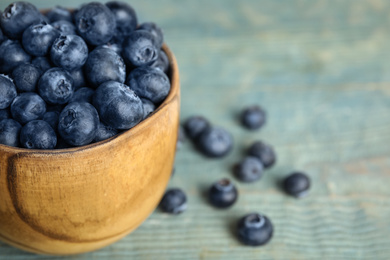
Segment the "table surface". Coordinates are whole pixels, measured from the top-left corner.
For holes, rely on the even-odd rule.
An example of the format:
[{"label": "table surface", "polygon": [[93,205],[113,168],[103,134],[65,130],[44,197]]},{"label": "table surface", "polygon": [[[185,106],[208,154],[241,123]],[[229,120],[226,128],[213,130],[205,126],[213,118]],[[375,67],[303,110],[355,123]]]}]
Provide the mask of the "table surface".
[{"label": "table surface", "polygon": [[[386,0],[316,0],[253,0],[149,1],[133,0],[132,5],[136,8],[141,21],[155,21],[164,29],[166,41],[176,55],[180,67],[182,91],[181,119],[194,115],[205,115],[213,124],[223,126],[233,134],[235,141],[234,151],[228,156],[220,160],[207,159],[195,152],[191,144],[187,142],[176,156],[176,174],[168,185],[182,188],[188,193],[189,209],[180,216],[169,216],[156,210],[137,230],[120,241],[102,250],[82,255],[59,259],[309,259],[390,259],[390,253],[390,47],[390,2]],[[207,204],[203,195],[212,182],[223,177],[233,178],[230,167],[244,156],[245,150],[251,142],[260,139],[274,145],[278,155],[277,165],[267,172],[261,180],[252,184],[236,183],[240,194],[238,203],[228,210],[216,210]],[[266,247],[251,248],[240,245],[233,235],[235,223],[240,216],[253,211],[259,211],[269,216],[275,227],[274,239]],[[286,196],[278,187],[278,181],[294,169],[306,171],[313,180],[309,197],[299,200]],[[268,112],[268,124],[259,131],[251,132],[244,129],[237,123],[237,115],[246,105],[261,104]],[[0,243],[0,259],[58,259],[29,254]],[[32,0],[41,9],[57,3],[68,7],[77,6],[78,0],[56,1]],[[0,8],[4,9],[12,1],[1,0]]]}]

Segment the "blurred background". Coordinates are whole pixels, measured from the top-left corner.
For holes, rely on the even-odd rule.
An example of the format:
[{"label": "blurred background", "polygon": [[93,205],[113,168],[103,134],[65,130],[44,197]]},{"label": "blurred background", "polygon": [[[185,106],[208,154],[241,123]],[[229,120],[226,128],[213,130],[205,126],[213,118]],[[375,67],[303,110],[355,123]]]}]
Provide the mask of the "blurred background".
[{"label": "blurred background", "polygon": [[[175,54],[179,64],[181,80],[181,116],[183,120],[191,115],[203,115],[214,124],[225,127],[234,137],[235,145],[232,153],[221,160],[208,159],[197,153],[188,141],[178,152],[176,159],[176,172],[169,185],[182,188],[188,195],[189,210],[178,216],[166,215],[157,210],[134,232],[120,241],[102,250],[84,255],[58,259],[322,259],[390,259],[390,111],[390,1],[384,0],[246,0],[180,1],[170,0],[156,1],[134,0],[129,2],[137,12],[140,22],[152,21],[157,23],[165,32],[165,41]],[[274,146],[278,156],[277,165],[267,172],[261,180],[252,184],[238,183],[232,174],[232,166],[243,158],[245,150],[254,140],[263,140]],[[257,248],[241,246],[232,233],[238,217],[254,211],[262,212],[270,218],[275,228],[274,238],[269,245]],[[212,183],[223,177],[231,178],[237,185],[240,193],[238,203],[228,210],[217,210],[211,207],[204,198],[204,193]],[[309,197],[299,200],[287,196],[279,189],[278,181],[294,170],[303,170],[313,179]],[[259,131],[248,131],[239,124],[237,117],[243,108],[255,104],[261,105],[268,113],[268,123]],[[0,243],[0,259],[57,259],[29,254]],[[58,5],[71,8],[81,5],[79,0],[55,1],[31,0],[39,8],[49,8]],[[1,10],[14,1],[0,0]]]}]

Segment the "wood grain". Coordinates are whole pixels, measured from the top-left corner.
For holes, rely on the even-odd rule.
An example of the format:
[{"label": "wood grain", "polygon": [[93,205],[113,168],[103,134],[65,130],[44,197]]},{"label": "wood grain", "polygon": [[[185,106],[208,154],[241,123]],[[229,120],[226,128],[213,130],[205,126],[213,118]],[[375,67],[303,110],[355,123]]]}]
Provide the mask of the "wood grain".
[{"label": "wood grain", "polygon": [[[196,153],[189,142],[176,155],[176,173],[169,185],[183,188],[188,194],[189,207],[187,212],[177,217],[168,216],[157,210],[134,232],[111,246],[95,252],[65,259],[148,259],[254,259],[330,259],[390,259],[390,116],[390,50],[390,2],[386,0],[251,0],[175,1],[129,0],[138,12],[141,21],[155,21],[164,29],[166,41],[175,53],[180,67],[182,91],[181,113],[182,119],[194,114],[206,115],[214,124],[226,127],[234,136],[235,146],[232,154],[222,160],[209,160]],[[232,177],[230,167],[242,158],[246,147],[255,139],[262,139],[274,145],[278,155],[278,163],[259,182],[247,185],[236,182],[240,193],[238,203],[227,211],[219,211],[210,207],[202,195],[212,182],[223,177]],[[253,211],[259,211],[269,216],[275,227],[275,237],[266,247],[248,248],[239,244],[232,233],[233,224],[240,216]],[[303,200],[293,200],[278,189],[277,182],[293,169],[306,170],[312,179],[313,187],[309,196]],[[262,104],[268,112],[267,126],[259,132],[249,132],[239,126],[235,117],[243,107],[250,104]],[[63,259],[30,255],[0,243],[0,259]],[[65,2],[37,0],[40,8],[60,3],[70,7],[79,3],[75,0]],[[2,8],[11,1],[0,1]]]}]

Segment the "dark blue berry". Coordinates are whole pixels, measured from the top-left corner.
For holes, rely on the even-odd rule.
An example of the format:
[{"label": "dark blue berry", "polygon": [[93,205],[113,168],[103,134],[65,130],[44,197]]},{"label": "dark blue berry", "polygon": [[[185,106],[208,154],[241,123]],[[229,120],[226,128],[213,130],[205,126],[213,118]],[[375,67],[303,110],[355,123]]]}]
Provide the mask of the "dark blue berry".
[{"label": "dark blue berry", "polygon": [[10,109],[8,108],[6,109],[0,109],[0,120],[12,118],[11,117]]},{"label": "dark blue berry", "polygon": [[155,43],[155,39],[153,35],[147,31],[143,30],[136,30],[126,37],[123,44],[123,48],[122,55],[125,61],[129,65],[134,66],[138,66],[149,65],[156,61],[158,57],[159,48]]},{"label": "dark blue berry", "polygon": [[230,133],[224,129],[219,127],[209,127],[198,137],[197,143],[199,150],[205,155],[214,158],[222,157],[226,155],[231,151],[233,144],[233,139]]},{"label": "dark blue berry", "polygon": [[103,83],[110,81],[116,81],[120,83],[124,83],[126,76],[126,67],[124,62],[122,58],[116,53],[110,49],[101,47],[96,49],[90,53],[85,66],[85,75],[88,81],[89,81],[93,88],[97,88]]},{"label": "dark blue berry", "polygon": [[114,136],[117,134],[118,134],[118,130],[115,129],[100,122],[97,130],[96,135],[93,141],[93,142],[97,142],[105,140]]},{"label": "dark blue berry", "polygon": [[261,107],[257,106],[253,106],[246,108],[242,113],[241,118],[242,124],[247,128],[253,130],[259,129],[260,128],[265,124],[266,120],[266,114],[264,110]]},{"label": "dark blue berry", "polygon": [[13,118],[23,125],[30,121],[42,118],[42,117],[46,111],[46,104],[42,98],[38,94],[31,92],[27,92],[19,95],[15,98],[11,105],[11,113]]},{"label": "dark blue berry", "polygon": [[46,17],[48,18],[51,23],[57,21],[64,20],[70,22],[72,22],[72,16],[71,12],[67,9],[60,6],[57,6],[53,8],[48,12],[46,13]]},{"label": "dark blue berry", "polygon": [[238,192],[236,188],[232,182],[228,179],[221,179],[213,184],[210,189],[209,192],[209,200],[211,204],[215,207],[220,208],[226,208],[232,206],[236,201],[238,197]]},{"label": "dark blue berry", "polygon": [[48,55],[50,49],[53,43],[59,36],[60,32],[52,26],[48,24],[36,24],[32,25],[25,30],[23,34],[22,41],[23,46],[27,53],[33,56],[44,56]]},{"label": "dark blue berry", "polygon": [[146,23],[142,23],[139,27],[138,30],[145,30],[152,34],[154,36],[156,45],[159,48],[161,48],[164,40],[163,33],[160,27],[155,24],[156,23],[148,22],[144,22]]},{"label": "dark blue berry", "polygon": [[268,243],[271,239],[273,235],[273,226],[269,219],[265,216],[257,213],[252,213],[243,217],[238,221],[237,230],[237,234],[238,238],[243,244],[253,246],[260,246]]},{"label": "dark blue berry", "polygon": [[101,120],[107,125],[116,129],[129,129],[139,123],[143,118],[143,107],[142,102],[138,96],[126,85],[114,81],[110,81],[102,84],[95,92],[93,99],[93,105],[97,108]]},{"label": "dark blue berry", "polygon": [[73,85],[73,80],[69,73],[63,69],[59,68],[52,68],[43,74],[38,83],[38,90],[40,95],[44,100],[50,104],[66,104],[71,98],[74,92]]},{"label": "dark blue berry", "polygon": [[179,214],[183,212],[187,209],[187,200],[186,195],[181,189],[177,188],[173,188],[166,191],[160,203],[160,207],[162,211],[167,213],[174,214]]},{"label": "dark blue berry", "polygon": [[290,175],[284,180],[283,185],[285,192],[295,197],[300,198],[305,197],[308,193],[308,191],[310,187],[310,181],[309,177],[305,174],[300,172],[295,172]]},{"label": "dark blue berry", "polygon": [[169,65],[169,60],[167,56],[163,50],[160,50],[157,60],[150,65],[152,67],[158,68],[163,71],[163,72],[167,74],[168,73]]},{"label": "dark blue berry", "polygon": [[31,56],[25,52],[21,45],[19,41],[5,40],[0,46],[0,73],[9,74],[19,65],[25,63],[30,63],[31,60]]},{"label": "dark blue berry", "polygon": [[41,72],[39,68],[34,65],[30,64],[21,64],[13,70],[12,75],[16,88],[18,92],[35,92],[36,90],[37,84],[41,75]]},{"label": "dark blue berry", "polygon": [[19,139],[20,131],[22,127],[18,122],[12,119],[4,119],[0,121],[0,144],[16,147],[20,146],[19,145]]},{"label": "dark blue berry", "polygon": [[150,100],[143,98],[141,98],[142,103],[143,107],[144,114],[143,115],[143,119],[147,118],[151,113],[153,113],[156,108],[156,107],[153,102],[150,101]]},{"label": "dark blue berry", "polygon": [[69,104],[65,107],[61,113],[59,118],[58,129],[59,133],[64,140],[69,144],[73,146],[80,146],[88,144],[92,142],[96,135],[97,130],[99,125],[99,118],[98,114],[96,110],[91,104],[84,102],[74,102]]},{"label": "dark blue berry", "polygon": [[169,79],[165,73],[159,69],[154,68],[145,66],[134,69],[127,78],[126,83],[139,97],[150,99],[153,103],[158,104],[166,98],[169,93],[170,89],[170,83]]},{"label": "dark blue berry", "polygon": [[103,45],[99,46],[99,48],[105,48],[109,49],[113,51],[119,55],[123,54],[122,53],[122,44],[114,41],[112,39],[111,41]]},{"label": "dark blue berry", "polygon": [[8,108],[17,95],[17,91],[13,81],[7,76],[3,75],[0,75],[0,109],[3,109]]},{"label": "dark blue berry", "polygon": [[137,25],[138,25],[136,13],[134,9],[129,5],[127,3],[115,1],[111,1],[111,2],[106,3],[106,5],[111,11],[114,14],[116,22],[116,28],[115,37],[122,37],[129,34],[136,29]]},{"label": "dark blue berry", "polygon": [[22,146],[29,149],[53,149],[56,147],[57,139],[56,133],[48,123],[42,120],[34,120],[29,122],[24,126],[22,128],[20,132],[20,141]]},{"label": "dark blue berry", "polygon": [[50,24],[62,34],[60,35],[75,35],[76,33],[76,28],[74,24],[68,21],[62,20],[58,20],[60,21],[57,21]]},{"label": "dark blue berry", "polygon": [[209,121],[205,118],[201,116],[191,116],[186,120],[184,124],[184,128],[188,137],[193,140],[194,140],[199,137],[201,133],[203,133],[206,129],[210,127],[210,125]]},{"label": "dark blue berry", "polygon": [[92,104],[92,98],[95,92],[96,91],[92,89],[87,87],[82,87],[75,92],[69,102],[69,103],[74,102],[87,102]]},{"label": "dark blue berry", "polygon": [[46,57],[35,57],[31,62],[31,64],[35,65],[40,71],[41,74],[45,73],[45,72],[51,68],[52,68],[52,66],[49,59]]},{"label": "dark blue berry", "polygon": [[273,148],[270,146],[260,141],[255,141],[257,142],[253,143],[249,149],[248,154],[255,157],[259,158],[260,160],[263,164],[264,168],[269,168],[275,164],[276,160],[276,155]]},{"label": "dark blue berry", "polygon": [[236,166],[234,172],[236,177],[240,180],[244,182],[252,182],[257,180],[261,178],[263,174],[264,168],[264,167],[261,161],[256,157],[250,156],[248,156]]},{"label": "dark blue berry", "polygon": [[4,11],[1,16],[0,20],[3,31],[9,38],[14,39],[19,39],[22,35],[23,31],[31,25],[39,23],[42,21],[42,16],[34,5],[26,2],[16,2],[9,5]]},{"label": "dark blue berry", "polygon": [[59,115],[60,113],[56,111],[47,111],[43,116],[42,120],[46,121],[52,128],[56,131],[58,127]]},{"label": "dark blue berry", "polygon": [[51,48],[50,54],[52,62],[57,66],[69,71],[80,69],[85,63],[88,57],[88,48],[86,44],[82,38],[76,35],[62,35],[56,39],[53,44]]},{"label": "dark blue berry", "polygon": [[116,24],[115,17],[108,7],[100,3],[92,2],[81,7],[78,11],[75,18],[75,22],[78,33],[85,39],[88,44],[95,45],[101,45],[106,43],[111,40],[115,33]]}]

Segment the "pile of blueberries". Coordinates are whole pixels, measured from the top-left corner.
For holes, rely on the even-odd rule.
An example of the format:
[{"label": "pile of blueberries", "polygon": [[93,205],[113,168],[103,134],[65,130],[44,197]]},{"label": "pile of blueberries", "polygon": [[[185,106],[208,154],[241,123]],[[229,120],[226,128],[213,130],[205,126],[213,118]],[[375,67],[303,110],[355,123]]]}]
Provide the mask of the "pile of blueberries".
[{"label": "pile of blueberries", "polygon": [[58,7],[49,10],[45,15],[41,14],[35,6],[27,2],[17,2],[10,4],[0,15],[0,143],[11,146],[35,149],[49,149],[81,146],[104,140],[133,127],[151,114],[166,99],[171,87],[168,75],[169,63],[166,53],[162,50],[163,40],[162,30],[154,23],[143,23],[138,25],[137,16],[133,8],[125,3],[113,1],[105,4],[94,2],[88,3],[73,11]]},{"label": "pile of blueberries", "polygon": [[[232,150],[233,144],[233,138],[225,129],[211,125],[208,120],[201,116],[192,116],[185,121],[184,125],[184,129],[180,128],[178,142],[179,148],[187,137],[192,140],[197,149],[203,154],[208,157],[217,158],[225,156]],[[268,169],[274,165],[276,161],[276,154],[273,148],[269,145],[261,141],[256,141],[249,148],[246,157],[234,167],[234,175],[239,181],[248,183],[259,180],[262,176],[265,169]],[[264,245],[271,240],[273,233],[273,225],[268,217],[262,214],[256,213],[251,213],[241,218],[237,224],[237,237],[245,245],[257,246]],[[208,193],[208,198],[211,205],[217,208],[222,209],[230,207],[236,202],[239,193],[232,181],[227,178],[224,178],[212,184]],[[179,188],[168,189],[160,203],[162,211],[173,214],[178,214],[184,212],[187,208],[187,199],[185,193]],[[310,187],[310,180],[305,173],[295,172],[287,176],[283,181],[283,188],[286,193],[295,197],[299,198],[303,197],[307,194]],[[266,123],[266,113],[260,106],[251,106],[242,111],[241,118],[241,122],[247,129],[254,130],[260,129]]]}]

